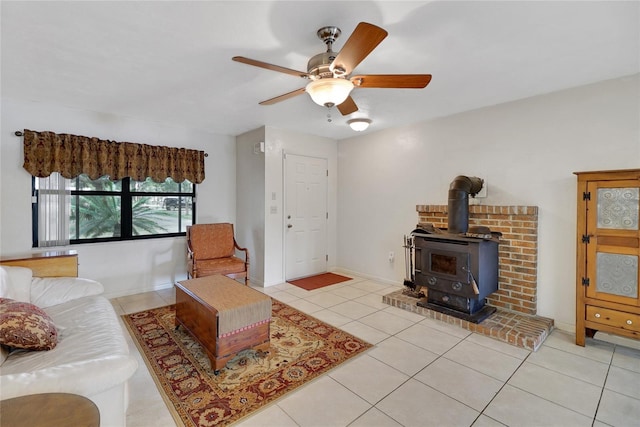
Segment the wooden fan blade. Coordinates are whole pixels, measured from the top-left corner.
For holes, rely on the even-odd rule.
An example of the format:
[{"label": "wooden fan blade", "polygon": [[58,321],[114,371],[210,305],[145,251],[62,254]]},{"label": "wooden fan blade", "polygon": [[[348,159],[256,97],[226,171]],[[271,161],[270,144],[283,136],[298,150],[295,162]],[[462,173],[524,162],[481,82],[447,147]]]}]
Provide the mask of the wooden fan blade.
[{"label": "wooden fan blade", "polygon": [[355,102],[351,96],[349,96],[345,101],[337,106],[338,109],[342,115],[348,115],[356,111],[358,111],[358,108]]},{"label": "wooden fan blade", "polygon": [[388,34],[384,29],[365,22],[360,22],[330,66],[330,70],[339,74],[349,75],[352,71]]},{"label": "wooden fan blade", "polygon": [[234,56],[232,60],[250,65],[251,65],[282,73],[288,74],[299,77],[306,78],[308,77],[308,73],[287,68],[252,59],[239,56]]},{"label": "wooden fan blade", "polygon": [[415,88],[417,89],[426,87],[431,80],[431,74],[400,74],[398,75],[360,75],[351,77],[350,79],[354,84],[355,87],[370,88]]},{"label": "wooden fan blade", "polygon": [[301,94],[306,92],[304,87],[282,95],[263,101],[258,104],[262,105],[270,105],[283,101]]}]

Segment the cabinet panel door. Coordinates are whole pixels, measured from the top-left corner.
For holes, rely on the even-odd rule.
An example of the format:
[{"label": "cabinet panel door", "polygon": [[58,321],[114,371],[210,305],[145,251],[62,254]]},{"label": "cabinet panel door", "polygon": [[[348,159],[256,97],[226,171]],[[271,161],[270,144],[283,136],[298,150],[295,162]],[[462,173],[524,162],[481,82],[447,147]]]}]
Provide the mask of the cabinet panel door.
[{"label": "cabinet panel door", "polygon": [[587,248],[587,271],[589,282],[586,292],[588,297],[636,306],[640,306],[639,282],[640,278],[639,256],[640,234],[639,218],[640,208],[640,183],[636,180],[619,180],[621,181],[589,182],[586,188],[591,197],[587,202],[587,230],[590,239]]}]

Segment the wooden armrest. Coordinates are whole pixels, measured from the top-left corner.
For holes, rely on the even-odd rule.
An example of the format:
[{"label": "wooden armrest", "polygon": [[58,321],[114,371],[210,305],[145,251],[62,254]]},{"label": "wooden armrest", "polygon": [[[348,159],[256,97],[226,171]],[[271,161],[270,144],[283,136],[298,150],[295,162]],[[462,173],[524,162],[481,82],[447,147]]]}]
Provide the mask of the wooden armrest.
[{"label": "wooden armrest", "polygon": [[244,248],[241,248],[236,241],[234,237],[234,245],[237,250],[246,252],[245,253],[245,264],[248,265],[249,265],[249,254],[248,249]]},{"label": "wooden armrest", "polygon": [[187,244],[187,255],[188,259],[194,259],[195,261],[195,254],[192,248],[191,247],[190,241],[188,238],[186,242]]}]

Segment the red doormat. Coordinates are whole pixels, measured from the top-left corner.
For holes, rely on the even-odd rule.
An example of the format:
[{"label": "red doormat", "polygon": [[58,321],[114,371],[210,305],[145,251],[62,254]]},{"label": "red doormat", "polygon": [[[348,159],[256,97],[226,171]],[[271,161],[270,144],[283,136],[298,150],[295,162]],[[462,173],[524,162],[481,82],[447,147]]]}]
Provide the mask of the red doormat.
[{"label": "red doormat", "polygon": [[306,290],[313,290],[321,288],[327,286],[350,280],[353,278],[342,276],[337,274],[331,273],[324,273],[316,275],[287,282]]}]

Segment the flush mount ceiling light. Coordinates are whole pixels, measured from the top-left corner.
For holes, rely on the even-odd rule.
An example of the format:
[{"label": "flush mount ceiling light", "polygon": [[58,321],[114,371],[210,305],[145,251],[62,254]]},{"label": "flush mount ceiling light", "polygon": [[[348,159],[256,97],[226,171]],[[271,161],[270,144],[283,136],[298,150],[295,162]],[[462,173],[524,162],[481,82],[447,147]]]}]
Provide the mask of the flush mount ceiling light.
[{"label": "flush mount ceiling light", "polygon": [[335,105],[340,105],[346,100],[354,86],[352,82],[343,78],[322,78],[308,83],[305,90],[316,104],[323,106],[331,107]]},{"label": "flush mount ceiling light", "polygon": [[352,119],[347,121],[347,124],[355,131],[363,131],[367,129],[371,122],[371,120],[366,118],[355,118],[357,119]]}]

